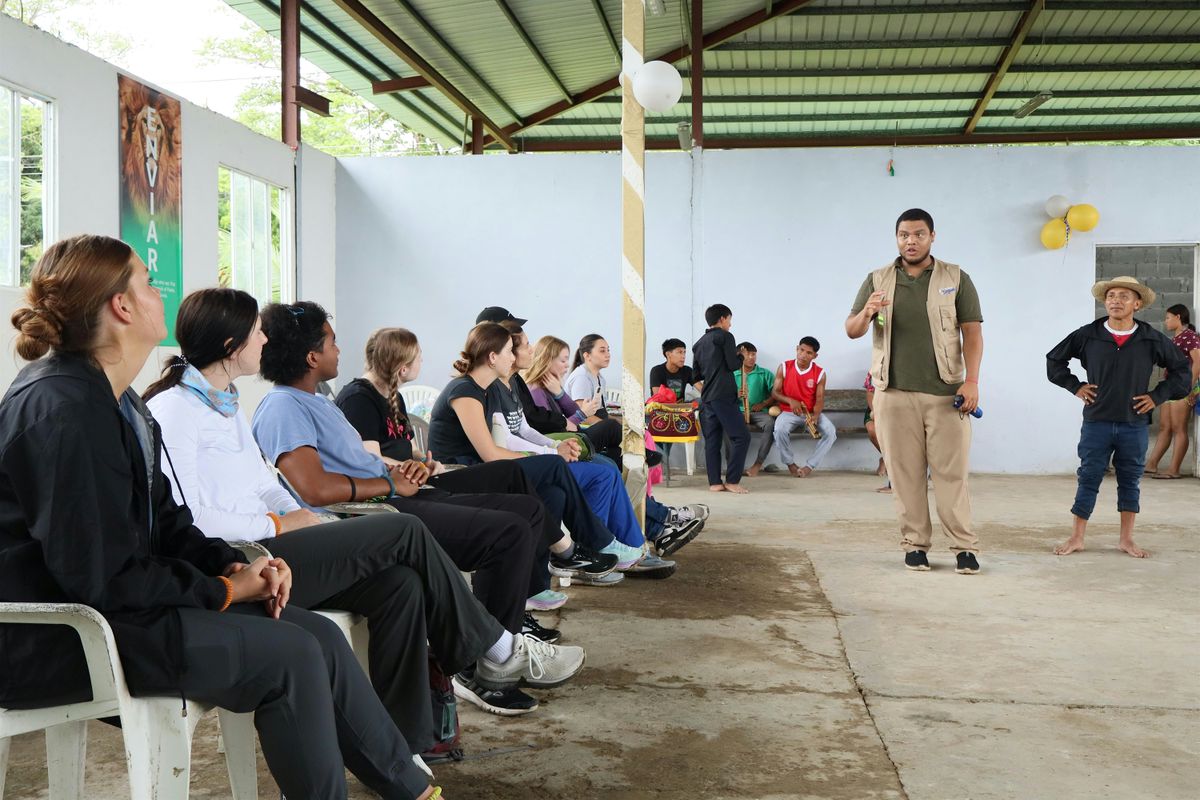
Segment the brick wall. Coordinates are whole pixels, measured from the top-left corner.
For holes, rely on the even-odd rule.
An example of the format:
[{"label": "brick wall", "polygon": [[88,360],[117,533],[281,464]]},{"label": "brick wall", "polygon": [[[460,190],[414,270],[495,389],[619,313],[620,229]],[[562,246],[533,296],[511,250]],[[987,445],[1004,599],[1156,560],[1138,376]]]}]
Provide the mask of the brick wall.
[{"label": "brick wall", "polygon": [[[1127,275],[1135,277],[1152,288],[1157,294],[1156,306],[1148,312],[1140,315],[1162,332],[1164,311],[1170,305],[1181,303],[1189,307],[1194,322],[1198,316],[1195,306],[1195,247],[1190,245],[1173,245],[1169,246],[1140,246],[1098,247],[1096,251],[1096,281]],[[1103,305],[1096,303],[1096,317],[1104,315]]]}]

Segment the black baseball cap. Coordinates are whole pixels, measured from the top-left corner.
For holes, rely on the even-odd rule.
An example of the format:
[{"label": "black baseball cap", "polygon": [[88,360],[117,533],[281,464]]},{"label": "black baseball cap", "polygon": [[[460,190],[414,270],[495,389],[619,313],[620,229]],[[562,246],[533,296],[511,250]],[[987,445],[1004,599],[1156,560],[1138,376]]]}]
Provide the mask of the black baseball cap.
[{"label": "black baseball cap", "polygon": [[485,322],[502,323],[507,321],[511,321],[523,326],[529,320],[515,317],[506,308],[495,306],[486,308],[478,314],[475,322],[478,324]]}]

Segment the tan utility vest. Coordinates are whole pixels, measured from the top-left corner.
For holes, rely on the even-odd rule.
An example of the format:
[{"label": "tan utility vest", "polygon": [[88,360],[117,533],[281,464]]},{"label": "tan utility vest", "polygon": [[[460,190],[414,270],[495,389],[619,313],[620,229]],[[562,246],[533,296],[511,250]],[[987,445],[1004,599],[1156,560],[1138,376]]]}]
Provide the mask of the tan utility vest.
[{"label": "tan utility vest", "polygon": [[[942,380],[951,385],[961,384],[965,376],[965,367],[955,302],[961,279],[960,266],[935,259],[927,299],[927,312],[938,369]],[[871,324],[873,350],[872,354],[871,375],[876,388],[882,390],[888,387],[890,366],[892,323],[891,305],[881,310],[884,320],[882,327],[875,320]],[[871,273],[874,291],[884,291],[887,298],[895,302],[896,268],[894,261]]]}]

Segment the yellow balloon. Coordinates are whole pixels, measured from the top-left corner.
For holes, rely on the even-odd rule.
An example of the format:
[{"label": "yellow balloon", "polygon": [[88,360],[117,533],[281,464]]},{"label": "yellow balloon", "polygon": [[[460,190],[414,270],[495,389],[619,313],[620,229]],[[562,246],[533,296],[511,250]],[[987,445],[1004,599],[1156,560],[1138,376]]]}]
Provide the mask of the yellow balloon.
[{"label": "yellow balloon", "polygon": [[1085,231],[1089,231],[1097,226],[1099,219],[1099,212],[1095,207],[1089,204],[1072,205],[1066,215],[1067,222],[1072,230]]},{"label": "yellow balloon", "polygon": [[1069,235],[1066,223],[1061,219],[1052,219],[1043,226],[1040,236],[1041,242],[1046,249],[1059,249],[1066,245]]}]

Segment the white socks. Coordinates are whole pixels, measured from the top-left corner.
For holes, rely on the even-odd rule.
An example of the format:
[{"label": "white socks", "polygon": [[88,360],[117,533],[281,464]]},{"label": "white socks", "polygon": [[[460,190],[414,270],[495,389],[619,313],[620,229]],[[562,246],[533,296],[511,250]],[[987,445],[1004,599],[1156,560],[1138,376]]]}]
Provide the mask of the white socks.
[{"label": "white socks", "polygon": [[514,643],[514,634],[504,631],[500,638],[490,647],[484,655],[489,661],[496,663],[503,663],[509,660],[512,656]]}]

